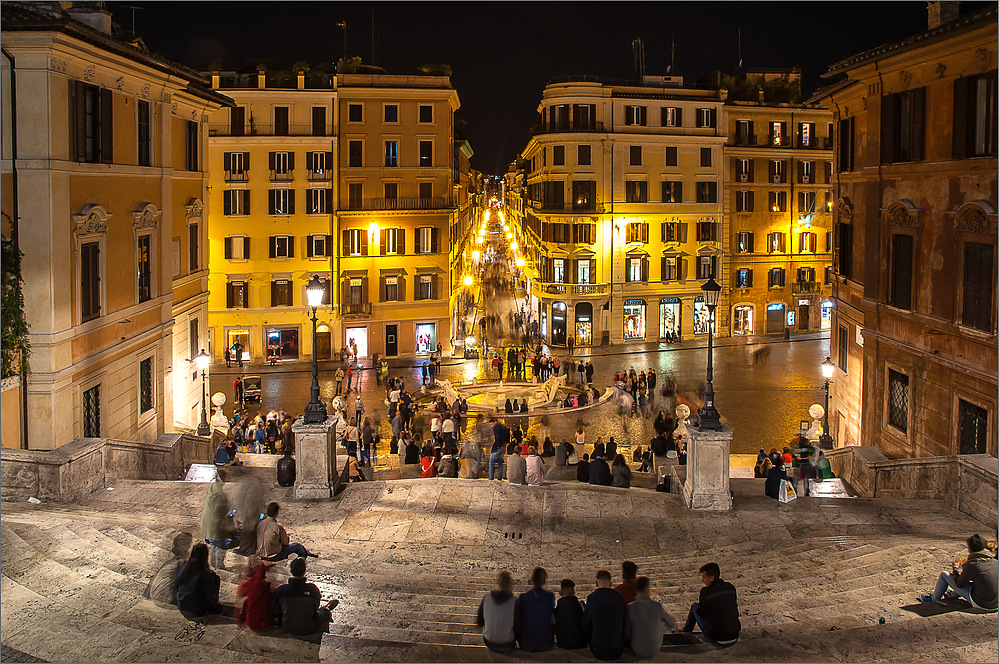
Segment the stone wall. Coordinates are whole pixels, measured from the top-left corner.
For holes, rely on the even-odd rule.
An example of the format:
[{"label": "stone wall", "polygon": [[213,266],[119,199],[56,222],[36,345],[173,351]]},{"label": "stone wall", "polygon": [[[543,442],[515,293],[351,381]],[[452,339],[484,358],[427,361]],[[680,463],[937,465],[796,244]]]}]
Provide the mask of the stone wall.
[{"label": "stone wall", "polygon": [[105,487],[109,479],[179,479],[190,463],[212,463],[215,444],[212,439],[186,434],[173,433],[161,435],[151,442],[146,443],[109,439],[94,439],[78,438],[52,451],[3,449],[0,459],[0,500],[24,500],[32,496],[44,501],[71,502],[78,501]]},{"label": "stone wall", "polygon": [[834,474],[848,482],[861,497],[938,499],[994,529],[999,523],[999,508],[996,497],[996,488],[999,483],[999,458],[983,454],[890,460],[874,447],[849,446],[828,452],[827,456]]}]

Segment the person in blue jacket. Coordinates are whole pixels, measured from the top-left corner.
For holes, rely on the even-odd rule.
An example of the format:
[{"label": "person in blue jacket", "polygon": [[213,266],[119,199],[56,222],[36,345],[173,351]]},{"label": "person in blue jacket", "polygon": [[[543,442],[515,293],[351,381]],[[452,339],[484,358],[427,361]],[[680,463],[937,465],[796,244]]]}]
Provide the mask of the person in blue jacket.
[{"label": "person in blue jacket", "polygon": [[549,651],[554,645],[554,619],[555,597],[553,593],[544,589],[548,574],[544,568],[538,567],[533,570],[532,577],[533,588],[518,597],[515,613],[515,632],[520,649],[529,652]]}]

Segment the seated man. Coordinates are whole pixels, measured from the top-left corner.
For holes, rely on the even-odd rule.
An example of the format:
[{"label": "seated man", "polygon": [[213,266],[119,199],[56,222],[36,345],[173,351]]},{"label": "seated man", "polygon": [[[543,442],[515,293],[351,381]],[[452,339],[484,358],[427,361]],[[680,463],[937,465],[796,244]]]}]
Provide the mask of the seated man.
[{"label": "seated man", "polygon": [[718,565],[712,562],[704,565],[699,569],[704,586],[700,591],[699,601],[692,604],[683,631],[692,633],[695,623],[709,642],[716,646],[723,647],[730,646],[737,642],[741,628],[736,591],[733,585],[721,579]]},{"label": "seated man", "polygon": [[565,578],[560,583],[560,595],[554,611],[555,619],[554,631],[557,642],[560,648],[567,649],[585,648],[587,644],[587,637],[582,627],[583,614],[585,605],[575,596],[575,585],[572,579]]},{"label": "seated man", "polygon": [[676,628],[675,620],[669,615],[661,604],[651,598],[649,577],[641,576],[636,580],[635,585],[636,596],[635,600],[627,605],[627,613],[631,629],[630,648],[640,658],[650,658],[660,651],[663,644],[663,624],[667,625],[671,630]]},{"label": "seated man", "polygon": [[619,593],[611,589],[611,574],[603,568],[596,573],[596,588],[586,599],[583,617],[583,628],[587,635],[591,652],[598,660],[613,660],[619,658],[630,637],[630,625],[627,619],[626,603]]},{"label": "seated man", "polygon": [[999,562],[988,549],[986,539],[977,533],[967,539],[968,557],[961,567],[955,562],[951,572],[941,572],[932,595],[923,594],[919,598],[922,602],[939,601],[946,596],[963,598],[975,608],[991,611],[997,611],[999,592]]},{"label": "seated man", "polygon": [[318,556],[310,552],[301,543],[291,543],[286,530],[276,519],[280,508],[277,502],[270,502],[266,508],[267,517],[260,521],[256,529],[257,541],[257,555],[265,560],[272,561],[278,561],[283,560],[293,553],[301,558]]},{"label": "seated man", "polygon": [[277,461],[277,479],[279,486],[287,488],[294,486],[296,478],[296,462],[292,455],[292,450],[289,445],[285,445],[283,456]]},{"label": "seated man", "polygon": [[521,454],[521,450],[519,445],[507,459],[507,479],[510,484],[514,484],[521,485],[525,484],[527,469],[527,463]]},{"label": "seated man", "polygon": [[271,597],[269,610],[276,623],[280,625],[290,634],[304,636],[327,631],[331,616],[331,610],[340,603],[335,599],[329,601],[325,606],[321,606],[321,593],[315,584],[305,582],[306,562],[304,558],[296,558],[290,565],[291,576],[286,584],[279,587]]}]

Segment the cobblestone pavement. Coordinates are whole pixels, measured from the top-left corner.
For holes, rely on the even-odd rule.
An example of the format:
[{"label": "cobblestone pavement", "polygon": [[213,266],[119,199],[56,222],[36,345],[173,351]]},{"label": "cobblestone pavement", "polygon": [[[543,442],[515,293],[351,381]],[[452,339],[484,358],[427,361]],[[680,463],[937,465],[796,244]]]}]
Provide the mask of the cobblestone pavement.
[{"label": "cobblestone pavement", "polygon": [[47,662],[47,660],[37,658],[5,645],[0,645],[0,661],[7,663],[22,663],[26,664]]}]

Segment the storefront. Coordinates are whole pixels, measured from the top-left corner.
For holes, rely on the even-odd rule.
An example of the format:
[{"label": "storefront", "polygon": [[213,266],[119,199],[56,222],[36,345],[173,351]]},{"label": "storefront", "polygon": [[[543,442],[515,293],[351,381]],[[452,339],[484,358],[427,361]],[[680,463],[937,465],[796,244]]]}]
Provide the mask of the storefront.
[{"label": "storefront", "polygon": [[561,301],[553,302],[552,309],[552,332],[551,343],[557,345],[564,345],[566,342],[567,329],[566,314],[566,307],[565,303]]},{"label": "storefront", "polygon": [[415,325],[416,343],[416,354],[428,354],[436,351],[437,340],[436,339],[436,323],[419,323]]},{"label": "storefront", "polygon": [[[805,332],[809,330],[810,322],[810,310],[811,301],[805,297],[797,300],[797,329],[801,332]],[[789,325],[793,325],[792,324],[789,320]]]},{"label": "storefront", "polygon": [[833,303],[827,300],[821,303],[821,330],[827,330],[831,329],[831,315],[833,307]]},{"label": "storefront", "polygon": [[754,334],[754,307],[751,305],[736,305],[733,310],[733,335],[738,336]]},{"label": "storefront", "polygon": [[664,339],[673,336],[680,336],[682,327],[682,304],[680,298],[674,297],[669,297],[660,299],[659,332],[659,336]]},{"label": "storefront", "polygon": [[[242,362],[251,362],[250,331],[248,328],[233,328],[226,330],[226,347],[231,350],[237,342],[241,348]],[[232,361],[237,361],[240,359],[232,355]]]},{"label": "storefront", "polygon": [[[703,296],[697,296],[694,298],[693,311],[693,332],[695,335],[708,334],[708,326],[710,319],[710,313]],[[716,330],[713,326],[711,331],[716,333]]]},{"label": "storefront", "polygon": [[767,305],[766,328],[766,334],[784,333],[785,328],[785,305],[782,303],[772,303]]},{"label": "storefront", "polygon": [[592,304],[585,302],[575,304],[575,342],[576,346],[587,346],[592,345],[593,321],[593,313]]},{"label": "storefront", "polygon": [[636,340],[645,338],[646,330],[646,300],[626,300],[623,307],[624,323],[623,338],[626,340]]},{"label": "storefront", "polygon": [[299,327],[285,327],[283,328],[268,328],[266,331],[267,361],[278,360],[294,360],[299,358]]},{"label": "storefront", "polygon": [[351,355],[355,355],[359,359],[368,355],[368,332],[367,327],[349,327],[344,329],[344,346]]}]

